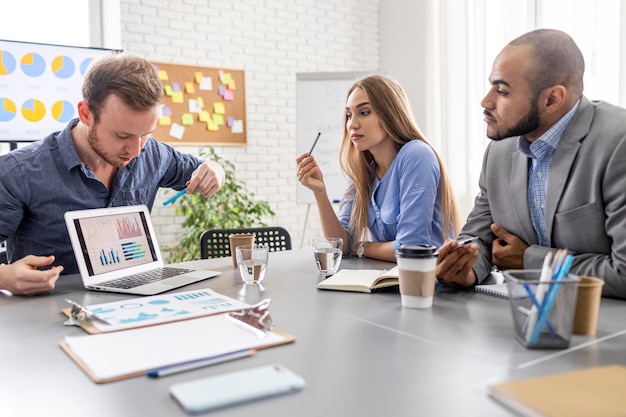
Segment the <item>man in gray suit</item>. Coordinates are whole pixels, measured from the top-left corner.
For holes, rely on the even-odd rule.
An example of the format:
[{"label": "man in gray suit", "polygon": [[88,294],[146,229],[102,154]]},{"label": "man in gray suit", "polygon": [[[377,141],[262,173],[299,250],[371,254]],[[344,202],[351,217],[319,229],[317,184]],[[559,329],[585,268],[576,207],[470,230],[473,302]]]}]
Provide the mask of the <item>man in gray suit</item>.
[{"label": "man in gray suit", "polygon": [[574,41],[561,31],[541,29],[527,33],[509,43],[495,59],[489,79],[492,86],[482,102],[488,137],[492,140],[485,153],[479,185],[481,190],[460,236],[479,236],[477,243],[458,247],[456,241],[447,241],[440,249],[436,274],[440,280],[467,286],[482,282],[489,274],[493,265],[503,269],[541,269],[544,258],[554,248],[567,248],[574,256],[571,273],[604,278],[603,296],[626,299],[626,110],[601,102],[592,102],[583,95],[584,58]]}]

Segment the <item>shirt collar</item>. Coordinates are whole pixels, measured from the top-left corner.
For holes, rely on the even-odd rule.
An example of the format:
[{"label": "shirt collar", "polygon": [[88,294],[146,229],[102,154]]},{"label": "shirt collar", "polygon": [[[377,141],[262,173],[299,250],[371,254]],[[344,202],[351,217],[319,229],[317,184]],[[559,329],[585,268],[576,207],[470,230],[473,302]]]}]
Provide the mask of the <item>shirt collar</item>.
[{"label": "shirt collar", "polygon": [[77,118],[70,121],[64,130],[58,133],[57,138],[58,149],[64,164],[68,171],[77,166],[82,166],[83,164],[78,154],[73,141],[72,134],[72,130],[78,123],[80,119]]},{"label": "shirt collar", "polygon": [[567,127],[573,118],[575,113],[578,108],[580,103],[580,98],[569,111],[534,142],[530,142],[525,136],[519,136],[517,143],[518,150],[526,155],[530,158],[539,159],[543,157],[550,150],[554,151],[557,147]]}]

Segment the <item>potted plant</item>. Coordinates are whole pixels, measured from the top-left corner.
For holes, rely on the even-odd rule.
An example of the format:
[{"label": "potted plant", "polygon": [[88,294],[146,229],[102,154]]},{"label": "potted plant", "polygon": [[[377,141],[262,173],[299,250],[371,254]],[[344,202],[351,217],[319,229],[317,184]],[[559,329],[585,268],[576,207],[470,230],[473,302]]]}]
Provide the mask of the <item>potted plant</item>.
[{"label": "potted plant", "polygon": [[183,214],[184,218],[182,225],[186,232],[176,247],[165,247],[164,251],[168,253],[168,262],[172,263],[200,259],[200,236],[206,230],[218,228],[237,228],[257,226],[266,226],[263,220],[265,216],[274,216],[275,214],[271,209],[268,202],[255,200],[254,194],[247,191],[244,183],[235,178],[233,163],[218,156],[214,149],[210,148],[201,148],[199,154],[200,158],[208,157],[222,165],[225,171],[225,182],[223,186],[218,192],[208,199],[199,194],[192,194],[176,201],[175,215]]}]

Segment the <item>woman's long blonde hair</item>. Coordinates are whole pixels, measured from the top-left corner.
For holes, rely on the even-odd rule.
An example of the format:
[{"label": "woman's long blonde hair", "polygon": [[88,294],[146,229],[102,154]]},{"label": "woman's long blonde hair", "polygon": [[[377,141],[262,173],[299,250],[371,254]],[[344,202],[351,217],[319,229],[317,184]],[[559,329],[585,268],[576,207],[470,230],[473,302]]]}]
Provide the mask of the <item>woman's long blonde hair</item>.
[{"label": "woman's long blonde hair", "polygon": [[[370,75],[356,81],[347,93],[346,100],[356,88],[361,88],[385,131],[395,142],[398,152],[403,145],[412,140],[420,140],[429,145],[437,157],[440,170],[440,179],[441,219],[444,241],[452,231],[455,236],[460,228],[460,216],[445,168],[439,155],[428,142],[420,130],[414,118],[409,102],[403,89],[397,82],[389,77],[380,75]],[[349,226],[350,235],[355,237],[352,245],[356,245],[359,241],[368,239],[368,207],[371,194],[371,186],[374,173],[371,164],[373,157],[369,151],[359,152],[351,142],[349,133],[347,129],[347,118],[344,118],[344,135],[340,152],[340,163],[342,171],[349,177],[355,189],[355,194]]]}]

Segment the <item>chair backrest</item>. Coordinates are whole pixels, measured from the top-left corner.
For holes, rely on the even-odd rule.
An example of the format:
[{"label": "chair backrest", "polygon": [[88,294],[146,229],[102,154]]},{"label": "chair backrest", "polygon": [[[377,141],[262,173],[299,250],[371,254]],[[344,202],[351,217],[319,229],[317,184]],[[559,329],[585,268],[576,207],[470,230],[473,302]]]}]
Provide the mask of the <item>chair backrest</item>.
[{"label": "chair backrest", "polygon": [[8,263],[8,259],[6,251],[6,249],[0,247],[0,264],[4,263],[4,264]]},{"label": "chair backrest", "polygon": [[200,245],[201,259],[225,257],[231,256],[229,240],[229,235],[236,233],[251,233],[255,235],[255,244],[261,244],[269,246],[270,252],[274,252],[288,250],[292,249],[290,233],[284,228],[277,226],[271,226],[269,227],[239,228],[229,229],[211,229],[204,232],[200,238]]}]

